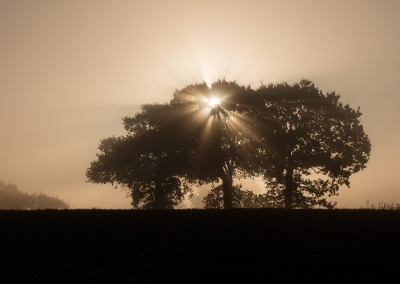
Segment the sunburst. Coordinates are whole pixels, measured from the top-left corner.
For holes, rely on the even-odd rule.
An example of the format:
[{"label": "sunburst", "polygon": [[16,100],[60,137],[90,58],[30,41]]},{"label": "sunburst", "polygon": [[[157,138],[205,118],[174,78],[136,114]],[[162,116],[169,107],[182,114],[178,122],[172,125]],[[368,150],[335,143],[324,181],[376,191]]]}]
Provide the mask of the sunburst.
[{"label": "sunburst", "polygon": [[210,98],[212,99],[209,99],[208,103],[210,107],[215,107],[219,105],[220,104],[220,100],[218,98],[214,97]]}]

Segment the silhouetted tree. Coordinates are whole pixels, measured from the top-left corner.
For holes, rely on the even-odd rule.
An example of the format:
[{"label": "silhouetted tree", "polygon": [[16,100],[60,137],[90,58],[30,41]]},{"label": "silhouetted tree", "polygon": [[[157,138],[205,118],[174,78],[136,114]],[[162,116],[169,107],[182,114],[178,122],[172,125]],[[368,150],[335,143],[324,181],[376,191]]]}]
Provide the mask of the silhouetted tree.
[{"label": "silhouetted tree", "polygon": [[62,200],[57,197],[52,197],[47,195],[47,194],[40,192],[39,194],[35,193],[31,194],[32,202],[32,208],[30,209],[68,209],[70,206],[66,202]]},{"label": "silhouetted tree", "polygon": [[23,192],[18,189],[16,185],[10,184],[6,184],[2,181],[0,181],[0,209],[19,209],[23,210],[44,209],[68,209],[69,207],[68,203],[58,198],[51,197],[43,193],[35,193],[31,194]]},{"label": "silhouetted tree", "polygon": [[133,208],[171,209],[184,198],[184,196],[190,189],[187,183],[179,175],[184,176],[182,169],[186,164],[187,154],[181,146],[184,141],[180,139],[179,129],[173,125],[176,118],[169,105],[149,104],[142,106],[142,112],[138,113],[133,117],[123,117],[124,126],[128,133],[126,136],[112,137],[102,140],[99,148],[100,152],[97,156],[97,160],[92,162],[86,173],[88,181],[96,183],[109,183],[128,187],[131,191],[132,203]]},{"label": "silhouetted tree", "polygon": [[[334,92],[324,94],[310,81],[304,79],[292,86],[285,83],[279,84],[262,85],[257,91],[259,98],[265,103],[257,108],[251,106],[259,122],[257,137],[259,137],[258,143],[265,145],[259,150],[263,157],[261,161],[269,196],[273,197],[277,203],[286,208],[311,208],[317,206],[332,208],[335,204],[327,201],[322,197],[337,195],[339,187],[344,184],[350,186],[349,178],[353,174],[365,168],[370,156],[371,144],[360,123],[361,113],[359,109],[355,110],[339,101],[340,96]],[[309,177],[313,174],[317,175],[314,179]]]},{"label": "silhouetted tree", "polygon": [[[289,208],[307,208],[320,207],[333,208],[335,204],[327,201],[325,196],[337,195],[339,187],[344,184],[348,186],[350,176],[364,168],[370,157],[371,144],[360,123],[361,112],[341,103],[338,95],[334,92],[323,94],[311,81],[303,80],[292,86],[285,83],[265,85],[256,90],[223,80],[218,80],[209,87],[206,83],[190,85],[175,91],[170,104],[153,104],[143,105],[141,113],[123,119],[125,128],[129,133],[125,136],[108,138],[101,141],[97,162],[93,161],[87,172],[88,181],[126,186],[131,190],[133,208],[173,208],[190,189],[188,184],[222,183],[218,189],[210,193],[216,201],[218,190],[222,190],[223,208],[234,208],[232,177],[245,177],[262,174],[268,190],[258,203]],[[249,195],[241,194],[245,200]],[[210,104],[213,100],[219,103]]]},{"label": "silhouetted tree", "polygon": [[0,209],[28,209],[32,208],[32,200],[30,195],[19,190],[16,185],[12,184],[7,184],[7,185],[2,181],[0,181]]},{"label": "silhouetted tree", "polygon": [[[170,102],[172,106],[184,115],[184,120],[178,125],[181,132],[181,136],[190,137],[191,139],[187,145],[191,148],[190,152],[191,170],[190,168],[191,176],[197,179],[200,183],[204,182],[206,183],[222,181],[224,208],[232,208],[232,179],[235,174],[239,174],[240,170],[242,174],[250,172],[249,161],[254,157],[249,143],[248,132],[235,114],[237,103],[231,98],[238,97],[247,96],[252,90],[239,85],[235,82],[228,82],[224,80],[218,80],[209,87],[206,83],[189,85],[182,89],[174,91],[174,99]],[[220,102],[210,106],[210,101],[215,99]]]}]

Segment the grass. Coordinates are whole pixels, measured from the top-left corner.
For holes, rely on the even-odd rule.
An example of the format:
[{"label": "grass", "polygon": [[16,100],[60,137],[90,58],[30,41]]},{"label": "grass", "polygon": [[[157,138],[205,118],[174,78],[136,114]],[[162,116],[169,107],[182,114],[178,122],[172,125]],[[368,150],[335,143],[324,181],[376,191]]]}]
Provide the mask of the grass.
[{"label": "grass", "polygon": [[366,207],[362,207],[361,205],[361,209],[365,209],[380,210],[400,210],[400,204],[398,203],[393,203],[395,202],[389,203],[385,203],[382,201],[378,203],[378,206],[376,206],[372,204],[369,203],[369,200],[367,200],[367,204]]},{"label": "grass", "polygon": [[294,210],[272,209],[196,210],[135,211],[131,210],[74,210],[0,211],[0,283],[24,282],[39,281],[45,283],[221,283],[305,282],[310,283],[394,283],[398,278],[397,273],[400,262],[397,255],[400,250],[400,210],[368,210],[364,208],[355,210]]}]

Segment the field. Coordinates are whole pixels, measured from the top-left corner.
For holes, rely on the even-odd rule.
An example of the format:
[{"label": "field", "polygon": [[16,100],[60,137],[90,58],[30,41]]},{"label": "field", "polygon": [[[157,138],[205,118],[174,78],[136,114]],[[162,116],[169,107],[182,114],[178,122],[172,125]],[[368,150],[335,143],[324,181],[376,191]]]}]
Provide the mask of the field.
[{"label": "field", "polygon": [[400,252],[400,210],[324,210],[236,209],[232,210],[183,210],[149,211],[119,210],[70,210],[0,211],[0,283],[31,283],[35,280],[44,283],[197,283],[272,283],[292,281],[314,283],[391,283],[399,282]]}]

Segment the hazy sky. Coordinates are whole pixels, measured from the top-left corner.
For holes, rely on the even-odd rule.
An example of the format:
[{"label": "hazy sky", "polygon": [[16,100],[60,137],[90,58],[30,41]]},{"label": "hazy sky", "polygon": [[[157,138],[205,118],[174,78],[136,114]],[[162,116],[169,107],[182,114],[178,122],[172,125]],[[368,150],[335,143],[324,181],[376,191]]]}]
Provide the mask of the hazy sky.
[{"label": "hazy sky", "polygon": [[350,178],[351,188],[342,187],[338,199],[340,207],[358,207],[368,200],[377,205],[379,201],[400,203],[400,186],[398,162],[400,158],[400,114],[398,110],[400,99],[400,0],[288,1],[204,1],[93,1],[40,1],[0,0],[0,180],[17,185],[20,190],[28,192],[43,192],[52,196],[58,196],[76,208],[130,208],[130,199],[110,185],[87,184],[85,173],[96,153],[101,138],[124,134],[121,117],[134,115],[144,103],[170,101],[174,90],[199,81],[211,82],[222,77],[257,89],[262,79],[265,83],[287,82],[291,84],[304,77],[312,80],[323,92],[335,90],[342,95],[342,101],[354,108],[361,106],[363,125],[372,142],[372,154],[366,169]]}]

